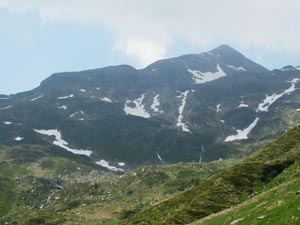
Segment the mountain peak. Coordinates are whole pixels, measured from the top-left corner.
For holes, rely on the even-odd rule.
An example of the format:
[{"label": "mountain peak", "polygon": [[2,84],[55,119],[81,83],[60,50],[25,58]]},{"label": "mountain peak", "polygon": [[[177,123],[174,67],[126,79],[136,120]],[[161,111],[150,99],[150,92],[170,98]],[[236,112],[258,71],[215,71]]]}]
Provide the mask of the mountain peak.
[{"label": "mountain peak", "polygon": [[236,55],[237,57],[237,55],[241,57],[245,57],[242,54],[230,46],[225,44],[221,45],[217,47],[210,51],[211,53],[215,54],[219,54],[223,56],[224,55],[232,56]]}]

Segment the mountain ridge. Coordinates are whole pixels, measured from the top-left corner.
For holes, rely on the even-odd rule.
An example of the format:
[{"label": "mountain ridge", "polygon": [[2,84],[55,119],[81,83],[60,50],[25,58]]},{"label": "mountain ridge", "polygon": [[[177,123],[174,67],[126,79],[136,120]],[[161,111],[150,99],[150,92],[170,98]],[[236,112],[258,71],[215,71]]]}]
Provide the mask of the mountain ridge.
[{"label": "mountain ridge", "polygon": [[[54,74],[42,82],[40,86],[30,91],[10,96],[6,99],[0,100],[0,115],[2,120],[22,124],[32,130],[59,130],[63,140],[68,148],[77,149],[84,149],[92,151],[91,160],[94,163],[105,159],[117,168],[118,162],[125,162],[127,168],[153,163],[189,161],[198,161],[200,152],[204,161],[209,161],[247,154],[253,149],[251,142],[260,138],[262,143],[278,136],[286,129],[291,128],[293,122],[299,121],[297,101],[298,85],[297,81],[300,77],[300,70],[282,70],[270,71],[250,60],[229,46],[224,45],[216,48],[207,53],[186,55],[174,58],[157,61],[143,69],[138,70],[128,65],[112,66],[98,69]],[[35,139],[52,140],[45,135],[36,134]],[[285,110],[280,115],[275,112],[278,110]],[[27,136],[20,131],[18,137]],[[257,117],[257,123],[253,124]]]}]

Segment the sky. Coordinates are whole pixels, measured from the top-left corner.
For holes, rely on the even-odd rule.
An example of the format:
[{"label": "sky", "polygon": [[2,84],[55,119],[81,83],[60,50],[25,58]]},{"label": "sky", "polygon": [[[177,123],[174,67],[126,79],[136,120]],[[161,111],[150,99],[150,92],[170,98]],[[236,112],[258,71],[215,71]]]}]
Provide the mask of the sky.
[{"label": "sky", "polygon": [[38,86],[41,81],[56,72],[74,71],[97,68],[111,65],[130,64],[137,68],[142,68],[159,59],[174,57],[184,54],[199,53],[210,50],[222,44],[228,44],[242,53],[249,58],[263,65],[269,69],[280,68],[286,65],[300,65],[300,0],[294,0],[125,0],[4,0],[0,0],[0,94],[11,94],[26,91]]}]

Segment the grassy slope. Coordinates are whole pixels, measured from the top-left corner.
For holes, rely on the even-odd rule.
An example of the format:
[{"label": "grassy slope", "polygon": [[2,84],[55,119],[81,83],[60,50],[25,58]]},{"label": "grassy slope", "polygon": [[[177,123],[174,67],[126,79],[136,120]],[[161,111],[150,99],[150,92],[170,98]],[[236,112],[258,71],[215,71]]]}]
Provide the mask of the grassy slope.
[{"label": "grassy slope", "polygon": [[145,209],[140,212],[133,215],[126,221],[122,224],[157,224],[157,220],[161,224],[186,224],[233,206],[247,200],[249,195],[254,195],[259,192],[263,191],[264,187],[286,168],[296,161],[300,159],[300,150],[299,146],[300,142],[300,127],[296,127],[285,134],[277,140],[267,145],[255,153],[239,164],[223,171],[204,182],[197,185],[190,190],[154,206]]},{"label": "grassy slope", "polygon": [[280,225],[285,224],[300,224],[299,208],[300,196],[300,165],[298,161],[272,181],[269,186],[271,189],[245,202],[234,207],[212,215],[190,225],[226,225],[239,220],[236,224],[241,225],[246,225],[251,224],[255,225],[264,224]]},{"label": "grassy slope", "polygon": [[[54,157],[46,151],[45,147],[36,145],[23,145],[10,147],[4,146],[0,147],[0,172],[1,176],[0,185],[0,223],[11,222],[11,224],[29,225],[38,224],[97,224],[102,221],[117,220],[137,211],[142,207],[147,207],[175,195],[180,192],[191,187],[196,183],[201,182],[213,174],[234,164],[233,160],[203,164],[195,163],[180,163],[172,165],[152,166],[138,169],[121,176],[113,173],[104,172],[96,168],[65,157]],[[49,204],[40,210],[41,203],[52,193],[54,193]],[[58,186],[64,188],[58,190]]]}]

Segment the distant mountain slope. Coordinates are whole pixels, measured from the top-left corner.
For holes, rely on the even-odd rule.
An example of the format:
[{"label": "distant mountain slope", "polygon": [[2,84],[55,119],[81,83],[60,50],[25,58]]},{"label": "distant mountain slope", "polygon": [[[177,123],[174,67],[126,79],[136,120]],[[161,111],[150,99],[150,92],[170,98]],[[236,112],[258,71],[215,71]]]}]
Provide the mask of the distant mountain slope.
[{"label": "distant mountain slope", "polygon": [[[279,70],[270,71],[247,58],[229,46],[222,45],[206,53],[182,56],[158,61],[141,70],[125,65],[108,67],[92,70],[54,74],[42,82],[40,86],[30,91],[0,98],[0,132],[4,132],[7,138],[0,143],[5,144],[9,140],[12,145],[19,142],[13,138],[24,138],[18,141],[29,143],[34,138],[38,142],[42,140],[60,147],[62,151],[80,152],[89,152],[91,162],[123,170],[141,165],[178,162],[183,161],[210,161],[242,154],[253,149],[253,143],[260,145],[280,135],[283,131],[292,127],[300,122],[299,101],[299,83],[300,73],[299,68],[289,66]],[[13,134],[6,132],[14,124],[19,124],[18,132]],[[55,132],[61,136],[46,135]]]},{"label": "distant mountain slope", "polygon": [[285,134],[277,140],[267,145],[250,156],[240,163],[215,175],[206,181],[197,185],[181,194],[147,209],[142,210],[130,217],[127,222],[121,224],[157,224],[157,220],[161,224],[186,224],[233,206],[238,204],[263,191],[265,186],[275,181],[276,177],[291,165],[300,160],[300,127],[296,127]]}]

